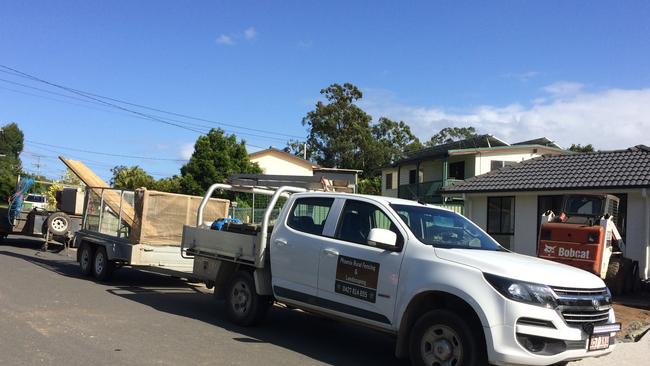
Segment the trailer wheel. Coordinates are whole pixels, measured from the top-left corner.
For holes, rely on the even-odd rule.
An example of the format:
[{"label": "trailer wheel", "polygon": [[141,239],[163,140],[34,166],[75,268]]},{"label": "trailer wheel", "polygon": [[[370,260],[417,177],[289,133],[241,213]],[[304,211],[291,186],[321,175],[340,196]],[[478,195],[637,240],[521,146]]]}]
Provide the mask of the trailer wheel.
[{"label": "trailer wheel", "polygon": [[78,262],[79,260],[81,274],[84,276],[90,276],[92,272],[94,255],[93,247],[87,243],[83,243],[79,250]]},{"label": "trailer wheel", "polygon": [[237,325],[246,326],[251,326],[262,321],[270,305],[270,300],[268,296],[261,296],[256,293],[254,280],[248,272],[240,271],[235,273],[230,282],[226,294],[226,311],[228,319]]},{"label": "trailer wheel", "polygon": [[115,265],[109,260],[105,247],[99,246],[95,251],[93,263],[93,276],[99,281],[107,281],[112,274],[113,269]]},{"label": "trailer wheel", "polygon": [[70,225],[70,219],[68,215],[62,212],[56,212],[52,214],[47,218],[47,227],[52,234],[57,235],[65,235],[69,231]]},{"label": "trailer wheel", "polygon": [[473,333],[468,323],[455,313],[447,310],[433,310],[423,315],[415,324],[411,332],[409,344],[410,358],[412,364],[420,366],[428,365],[483,365],[487,363],[483,358],[478,339]]}]

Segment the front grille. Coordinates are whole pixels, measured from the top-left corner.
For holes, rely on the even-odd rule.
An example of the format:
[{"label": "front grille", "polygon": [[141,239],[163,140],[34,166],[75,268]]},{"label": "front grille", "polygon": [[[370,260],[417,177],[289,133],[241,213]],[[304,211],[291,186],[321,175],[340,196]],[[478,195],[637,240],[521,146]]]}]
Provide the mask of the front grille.
[{"label": "front grille", "polygon": [[596,325],[606,323],[609,318],[609,311],[611,308],[611,298],[606,288],[586,289],[559,287],[551,287],[557,297],[558,309],[566,323],[570,326],[582,327],[587,324],[592,324]]}]

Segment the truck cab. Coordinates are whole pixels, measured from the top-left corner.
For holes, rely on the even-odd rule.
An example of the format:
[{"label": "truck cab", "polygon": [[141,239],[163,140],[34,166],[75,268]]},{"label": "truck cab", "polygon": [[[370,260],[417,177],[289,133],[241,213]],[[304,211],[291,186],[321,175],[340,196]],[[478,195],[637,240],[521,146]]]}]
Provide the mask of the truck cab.
[{"label": "truck cab", "polygon": [[[570,360],[602,355],[611,352],[615,332],[619,330],[611,304],[611,297],[602,280],[596,276],[569,266],[509,252],[473,223],[462,216],[448,210],[401,199],[341,193],[304,192],[292,194],[285,203],[267,239],[259,233],[258,249],[265,252],[257,264],[236,253],[251,253],[250,259],[257,256],[248,249],[232,250],[233,241],[218,243],[222,238],[232,237],[231,233],[196,234],[196,229],[186,228],[184,246],[188,255],[194,255],[198,278],[209,267],[216,293],[226,299],[229,318],[239,324],[250,325],[259,322],[271,302],[275,301],[308,311],[352,322],[395,335],[397,357],[410,357],[412,363],[418,365],[549,365]],[[213,248],[205,242],[212,240]]]}]

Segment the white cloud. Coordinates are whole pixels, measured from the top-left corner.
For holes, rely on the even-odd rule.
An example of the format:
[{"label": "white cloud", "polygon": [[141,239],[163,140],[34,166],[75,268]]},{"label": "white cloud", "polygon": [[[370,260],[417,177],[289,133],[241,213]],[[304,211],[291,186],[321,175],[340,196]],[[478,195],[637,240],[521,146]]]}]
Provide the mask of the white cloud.
[{"label": "white cloud", "polygon": [[217,36],[216,42],[217,44],[228,45],[234,45],[235,43],[232,37],[228,35],[224,34],[221,34],[218,38]]},{"label": "white cloud", "polygon": [[542,88],[543,91],[557,97],[570,96],[580,93],[584,88],[584,84],[575,82],[561,81],[546,86]]},{"label": "white cloud", "polygon": [[194,143],[187,143],[180,145],[180,149],[179,152],[180,158],[185,160],[189,160],[192,155],[194,151]]},{"label": "white cloud", "polygon": [[245,30],[244,31],[244,38],[248,40],[251,40],[257,37],[257,32],[255,28],[254,27],[250,27]]},{"label": "white cloud", "polygon": [[595,92],[584,92],[582,84],[563,82],[543,88],[550,95],[545,98],[538,98],[527,104],[514,103],[504,106],[484,105],[463,110],[451,110],[447,108],[436,106],[427,107],[407,105],[398,101],[392,93],[379,90],[367,90],[362,107],[376,118],[383,116],[406,121],[419,138],[425,140],[442,128],[452,126],[475,126],[480,133],[492,134],[509,142],[515,142],[545,136],[557,142],[560,146],[567,147],[574,143],[591,144],[600,149],[614,149],[625,148],[639,144],[650,145],[650,93],[650,88],[640,89],[612,89]]}]

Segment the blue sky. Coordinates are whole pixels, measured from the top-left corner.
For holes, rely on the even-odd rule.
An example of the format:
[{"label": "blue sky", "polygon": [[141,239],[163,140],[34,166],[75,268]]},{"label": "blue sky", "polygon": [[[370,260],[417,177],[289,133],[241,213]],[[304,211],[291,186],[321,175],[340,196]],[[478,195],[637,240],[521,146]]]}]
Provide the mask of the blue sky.
[{"label": "blue sky", "polygon": [[[472,1],[365,1],[280,1],[156,1],[57,1],[3,2],[0,13],[0,64],[66,86],[153,107],[241,127],[269,131],[264,133],[224,126],[247,140],[250,151],[269,146],[283,147],[288,136],[305,136],[300,120],[319,98],[319,90],[333,82],[351,82],[364,90],[363,107],[376,118],[386,116],[407,121],[422,140],[442,127],[472,125],[511,142],[545,135],[563,145],[591,143],[602,149],[622,148],[650,141],[650,1]],[[16,82],[60,93],[66,93],[43,84],[0,72],[0,94],[0,124],[16,121],[26,134],[24,168],[58,178],[64,166],[52,157],[60,154],[81,159],[107,179],[111,165],[141,165],[158,177],[176,174],[182,163],[98,155],[63,148],[127,155],[177,159],[185,158],[199,133],[133,117],[123,112],[12,84]],[[205,125],[209,122],[185,121]]]}]

